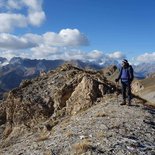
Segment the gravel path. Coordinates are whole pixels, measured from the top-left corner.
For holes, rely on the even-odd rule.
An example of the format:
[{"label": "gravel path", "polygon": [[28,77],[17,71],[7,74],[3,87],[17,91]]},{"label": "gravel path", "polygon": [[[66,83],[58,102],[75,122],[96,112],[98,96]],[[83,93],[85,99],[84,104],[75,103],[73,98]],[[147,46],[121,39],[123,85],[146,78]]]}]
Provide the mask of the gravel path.
[{"label": "gravel path", "polygon": [[117,101],[116,96],[111,96],[109,95],[97,100],[94,106],[86,110],[81,112],[74,116],[62,119],[60,123],[53,127],[51,131],[44,132],[43,129],[35,131],[36,132],[29,131],[15,139],[13,138],[6,142],[7,145],[5,146],[3,141],[3,145],[1,148],[1,154],[4,155],[45,155],[75,155],[79,154],[92,155],[101,155],[99,154],[108,155],[155,155],[155,109],[148,108],[141,104],[135,98],[133,101],[132,106],[126,106],[128,105],[121,106],[121,96],[119,96]]}]

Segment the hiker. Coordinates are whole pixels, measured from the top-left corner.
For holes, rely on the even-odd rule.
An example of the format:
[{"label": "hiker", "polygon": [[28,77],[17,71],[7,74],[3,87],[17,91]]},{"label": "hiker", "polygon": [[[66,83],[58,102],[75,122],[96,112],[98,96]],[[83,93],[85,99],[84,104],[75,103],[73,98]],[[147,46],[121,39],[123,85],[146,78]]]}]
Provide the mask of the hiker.
[{"label": "hiker", "polygon": [[122,92],[123,102],[119,105],[125,105],[126,103],[126,92],[127,90],[128,98],[128,105],[131,106],[131,101],[132,97],[131,90],[131,82],[132,82],[134,77],[133,73],[133,69],[131,65],[129,65],[128,61],[125,59],[123,59],[122,63],[122,67],[119,74],[118,78],[116,79],[115,80],[116,83],[119,82],[120,78],[121,80],[122,88]]}]

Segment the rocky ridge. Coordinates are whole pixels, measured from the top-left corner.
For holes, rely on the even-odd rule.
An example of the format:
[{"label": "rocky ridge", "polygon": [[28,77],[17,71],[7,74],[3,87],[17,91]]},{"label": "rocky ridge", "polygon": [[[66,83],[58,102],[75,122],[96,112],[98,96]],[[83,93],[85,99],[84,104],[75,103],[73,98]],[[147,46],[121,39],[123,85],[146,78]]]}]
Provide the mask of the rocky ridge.
[{"label": "rocky ridge", "polygon": [[66,64],[54,70],[40,76],[32,80],[26,80],[21,83],[19,87],[11,91],[1,105],[0,110],[0,119],[1,123],[0,130],[0,135],[1,139],[0,143],[1,149],[1,154],[22,154],[26,155],[35,154],[43,155],[48,154],[66,155],[71,154],[91,154],[95,155],[100,154],[119,154],[147,154],[153,155],[155,148],[154,141],[155,143],[155,123],[154,121],[155,111],[140,104],[141,100],[134,98],[133,103],[131,107],[119,105],[121,101],[121,96],[117,97],[115,93],[117,89],[112,82],[108,82],[101,72],[92,71],[79,69],[68,64]]},{"label": "rocky ridge", "polygon": [[7,125],[6,136],[9,129],[9,132],[12,127],[20,125],[25,125],[31,127],[38,121],[45,120],[51,116],[55,118],[58,114],[65,115],[71,115],[75,114],[82,109],[86,109],[93,105],[94,101],[99,97],[103,96],[104,94],[114,92],[115,87],[109,84],[103,76],[99,73],[94,72],[90,71],[85,71],[81,69],[72,66],[67,64],[60,67],[56,70],[48,73],[36,78],[32,80],[26,80],[21,83],[19,87],[10,91],[8,95],[1,105],[1,117],[2,123],[6,121]]}]

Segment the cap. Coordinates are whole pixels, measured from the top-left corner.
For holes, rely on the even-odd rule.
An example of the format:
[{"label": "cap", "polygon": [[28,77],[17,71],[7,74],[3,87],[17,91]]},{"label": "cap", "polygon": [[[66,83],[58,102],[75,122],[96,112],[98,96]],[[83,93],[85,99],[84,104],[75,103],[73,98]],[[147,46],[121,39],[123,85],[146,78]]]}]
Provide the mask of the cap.
[{"label": "cap", "polygon": [[123,59],[122,62],[127,63],[129,62],[125,59]]}]

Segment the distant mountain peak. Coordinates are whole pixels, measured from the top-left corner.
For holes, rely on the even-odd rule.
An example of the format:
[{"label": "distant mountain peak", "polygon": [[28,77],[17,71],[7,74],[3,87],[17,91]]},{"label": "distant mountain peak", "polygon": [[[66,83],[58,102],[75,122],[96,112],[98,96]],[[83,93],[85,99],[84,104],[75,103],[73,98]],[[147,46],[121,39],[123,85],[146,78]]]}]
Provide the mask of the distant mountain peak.
[{"label": "distant mountain peak", "polygon": [[9,63],[12,64],[21,64],[23,60],[23,58],[19,57],[12,57],[14,58],[10,59]]},{"label": "distant mountain peak", "polygon": [[2,57],[0,57],[0,64],[2,64],[8,62],[8,60],[6,58]]}]

